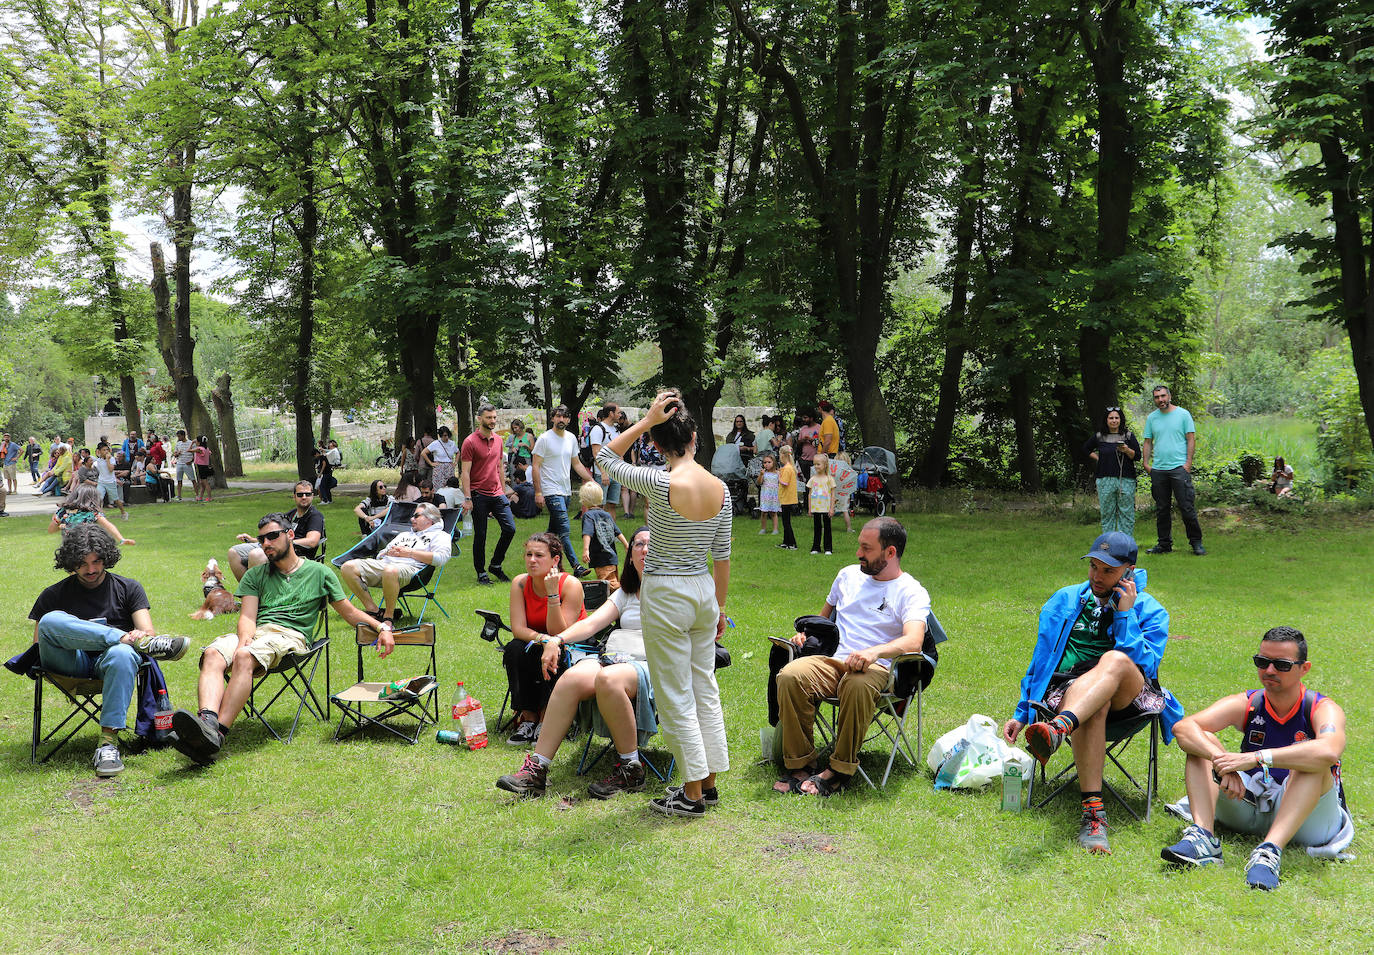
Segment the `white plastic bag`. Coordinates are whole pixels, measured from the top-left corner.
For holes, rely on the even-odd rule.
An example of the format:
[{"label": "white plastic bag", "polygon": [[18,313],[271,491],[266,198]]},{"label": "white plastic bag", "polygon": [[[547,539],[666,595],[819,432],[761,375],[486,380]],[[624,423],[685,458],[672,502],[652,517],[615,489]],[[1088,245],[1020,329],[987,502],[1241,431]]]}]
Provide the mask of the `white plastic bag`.
[{"label": "white plastic bag", "polygon": [[950,731],[940,737],[931,748],[927,761],[930,768],[936,775],[936,788],[982,788],[1001,776],[1005,760],[1016,761],[1021,767],[1024,775],[1030,775],[1032,758],[1022,750],[1009,746],[1002,740],[996,723],[989,717],[975,713],[965,725]]}]

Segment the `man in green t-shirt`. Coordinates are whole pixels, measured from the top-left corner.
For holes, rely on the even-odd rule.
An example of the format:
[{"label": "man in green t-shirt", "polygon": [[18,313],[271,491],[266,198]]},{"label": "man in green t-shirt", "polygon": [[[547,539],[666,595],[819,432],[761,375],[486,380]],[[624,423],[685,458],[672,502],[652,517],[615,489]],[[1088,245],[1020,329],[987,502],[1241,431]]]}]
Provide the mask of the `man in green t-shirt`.
[{"label": "man in green t-shirt", "polygon": [[197,713],[177,709],[173,716],[173,745],[185,755],[201,764],[209,763],[223,746],[231,726],[250,695],[254,677],[279,663],[287,654],[305,651],[310,644],[305,634],[312,632],[320,610],[327,603],[351,625],[365,624],[378,630],[377,652],[384,657],[394,646],[390,622],[380,621],[349,603],[334,573],[323,564],[304,558],[294,550],[294,524],[289,515],[272,513],[259,520],[257,540],[269,562],[249,568],[238,586],[241,608],[236,633],[223,635],[207,646],[201,655]]}]

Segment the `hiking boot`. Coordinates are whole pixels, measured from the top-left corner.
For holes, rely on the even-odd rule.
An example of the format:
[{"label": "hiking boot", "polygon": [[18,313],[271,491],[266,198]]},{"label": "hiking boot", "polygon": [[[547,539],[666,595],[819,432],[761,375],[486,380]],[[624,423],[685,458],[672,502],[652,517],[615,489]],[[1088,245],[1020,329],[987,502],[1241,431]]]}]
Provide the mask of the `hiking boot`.
[{"label": "hiking boot", "polygon": [[509,583],[510,579],[503,570],[500,565],[489,565],[488,570],[489,575],[502,583]]},{"label": "hiking boot", "polygon": [[1092,854],[1099,854],[1110,855],[1111,851],[1106,832],[1107,828],[1105,811],[1091,811],[1085,810],[1082,816],[1078,838],[1078,842],[1083,849]]},{"label": "hiking boot", "polygon": [[621,792],[640,792],[645,788],[646,772],[643,763],[639,761],[617,763],[615,769],[612,773],[601,781],[590,784],[588,788],[588,795],[596,799],[608,799]]},{"label": "hiking boot", "polygon": [[1026,728],[1025,735],[1027,747],[1031,754],[1044,766],[1061,745],[1065,735],[1048,722],[1036,722]]},{"label": "hiking boot", "polygon": [[1183,830],[1182,839],[1177,843],[1160,851],[1163,860],[1174,865],[1203,867],[1203,866],[1222,863],[1222,850],[1220,840],[1196,824],[1191,824]]},{"label": "hiking boot", "polygon": [[657,798],[650,800],[650,808],[654,811],[664,815],[691,818],[702,818],[705,813],[705,800],[695,801],[686,798],[681,788],[673,787],[667,790],[664,797]]},{"label": "hiking boot", "polygon": [[532,754],[527,754],[520,770],[513,774],[501,776],[496,782],[497,788],[525,797],[539,797],[544,795],[547,782],[548,767],[537,762]]},{"label": "hiking boot", "polygon": [[1166,554],[1172,552],[1172,545],[1157,544],[1145,551],[1148,554]]},{"label": "hiking boot", "polygon": [[223,744],[224,738],[217,721],[180,709],[173,712],[172,721],[174,734],[169,740],[179,752],[196,762],[205,765],[213,761]]},{"label": "hiking boot", "polygon": [[507,740],[508,745],[517,746],[527,746],[536,742],[538,738],[538,724],[530,721],[519,722],[515,731]]},{"label": "hiking boot", "polygon": [[1252,888],[1271,891],[1279,887],[1282,850],[1271,842],[1265,842],[1258,845],[1251,853],[1245,872],[1247,884]]},{"label": "hiking boot", "polygon": [[188,636],[145,635],[136,644],[138,649],[154,659],[160,661],[175,661],[181,659],[186,653],[192,642]]},{"label": "hiking boot", "polygon": [[125,768],[117,745],[109,742],[103,742],[96,748],[93,760],[95,774],[99,777],[112,777],[122,773]]},{"label": "hiking boot", "polygon": [[1194,554],[1201,557],[1207,553],[1202,543],[1199,541],[1197,542],[1193,542],[1191,546]]}]

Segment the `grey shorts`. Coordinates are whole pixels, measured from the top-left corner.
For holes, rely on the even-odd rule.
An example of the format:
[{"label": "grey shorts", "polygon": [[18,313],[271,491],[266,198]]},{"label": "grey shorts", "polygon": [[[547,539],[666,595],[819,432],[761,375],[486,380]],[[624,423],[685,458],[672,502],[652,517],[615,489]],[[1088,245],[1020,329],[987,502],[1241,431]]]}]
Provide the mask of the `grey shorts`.
[{"label": "grey shorts", "polygon": [[183,464],[179,463],[176,466],[176,479],[179,483],[183,477],[193,482],[197,480],[194,465],[190,463]]},{"label": "grey shorts", "polygon": [[232,546],[229,551],[239,557],[246,565],[252,557],[254,551],[261,553],[262,549],[260,545],[255,542],[242,542]]},{"label": "grey shorts", "polygon": [[[1330,790],[1322,795],[1316,805],[1292,838],[1292,843],[1303,846],[1325,846],[1333,841],[1342,828],[1343,820],[1337,787],[1334,783]],[[1253,802],[1242,799],[1234,799],[1219,794],[1215,808],[1216,822],[1235,832],[1264,836],[1271,827],[1284,797],[1281,792],[1270,811],[1262,813]],[[1286,793],[1287,779],[1283,786]]]}]

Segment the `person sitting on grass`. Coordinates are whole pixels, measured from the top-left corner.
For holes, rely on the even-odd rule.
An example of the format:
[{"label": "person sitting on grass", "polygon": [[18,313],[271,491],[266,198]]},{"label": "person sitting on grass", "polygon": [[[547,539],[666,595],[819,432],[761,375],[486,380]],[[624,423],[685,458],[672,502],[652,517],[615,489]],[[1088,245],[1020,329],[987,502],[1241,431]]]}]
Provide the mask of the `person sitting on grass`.
[{"label": "person sitting on grass", "polygon": [[[1187,758],[1185,766],[1186,802],[1170,809],[1191,818],[1180,842],[1161,850],[1164,861],[1188,867],[1222,863],[1222,845],[1214,830],[1218,823],[1236,832],[1261,836],[1263,841],[1252,851],[1244,873],[1251,888],[1270,890],[1278,888],[1282,851],[1290,843],[1315,848],[1311,854],[1333,856],[1349,844],[1354,828],[1344,804],[1339,767],[1346,743],[1346,718],[1342,708],[1329,698],[1304,686],[1303,679],[1311,668],[1304,635],[1294,627],[1280,626],[1265,632],[1253,660],[1262,688],[1229,695],[1175,725],[1175,735]],[[1217,735],[1227,727],[1241,731],[1239,752],[1229,752]]]},{"label": "person sitting on grass", "polygon": [[[542,796],[546,790],[549,765],[567,735],[582,702],[593,699],[619,756],[612,774],[588,786],[588,796],[604,800],[622,792],[640,792],[645,788],[646,772],[638,751],[639,742],[652,736],[657,728],[641,624],[639,590],[650,535],[647,526],[634,532],[621,577],[621,585],[600,608],[547,640],[540,660],[544,674],[552,674],[558,666],[565,645],[596,636],[606,627],[619,624],[607,639],[602,655],[581,660],[563,673],[550,695],[534,751],[526,756],[523,765],[516,773],[498,778],[496,787],[525,797]],[[707,800],[715,799],[715,792],[706,793]]]},{"label": "person sitting on grass", "polygon": [[348,602],[333,572],[322,563],[306,559],[295,551],[292,515],[272,513],[259,520],[257,540],[268,561],[249,568],[238,585],[240,609],[235,633],[222,635],[201,651],[197,713],[182,709],[174,711],[172,745],[185,756],[202,765],[210,763],[222,749],[233,723],[251,694],[254,677],[277,665],[288,654],[306,651],[320,611],[327,602],[349,625],[366,624],[378,631],[377,653],[384,657],[395,647],[391,623],[374,618]]},{"label": "person sitting on grass", "polygon": [[395,624],[400,590],[427,565],[441,567],[451,556],[451,534],[445,530],[439,509],[431,504],[417,504],[410,519],[412,531],[399,534],[373,558],[354,558],[344,563],[339,570],[345,584],[362,602],[364,609],[371,615],[379,612],[369,593],[369,587],[381,585],[385,609],[380,619]]},{"label": "person sitting on grass", "polygon": [[[117,736],[125,729],[142,652],[159,661],[179,660],[192,642],[185,636],[159,636],[151,618],[148,596],[138,581],[109,572],[122,556],[114,538],[91,521],[71,525],[54,555],[55,568],[69,576],[42,591],[30,611],[39,658],[45,670],[74,677],[102,680],[100,726],[102,735],[93,760],[96,776],[116,776],[124,770]],[[96,494],[95,487],[83,489]]]},{"label": "person sitting on grass", "polygon": [[[1013,746],[1024,727],[1029,752],[1043,765],[1070,735],[1082,802],[1078,844],[1091,854],[1110,854],[1102,792],[1107,723],[1160,713],[1163,739],[1168,744],[1183,710],[1173,696],[1157,687],[1158,668],[1168,640],[1168,614],[1159,601],[1144,592],[1145,571],[1136,569],[1137,545],[1132,537],[1116,531],[1099,535],[1083,558],[1090,561],[1088,581],[1059,589],[1040,611],[1037,641],[1021,690],[1015,714],[1003,727],[1003,738]],[[1058,713],[1050,722],[1031,722],[1031,701],[1039,701]]]},{"label": "person sitting on grass", "polygon": [[569,626],[586,617],[581,582],[561,570],[563,557],[561,543],[556,535],[545,532],[530,536],[526,542],[524,556],[526,571],[512,580],[510,590],[510,615],[513,638],[506,645],[503,656],[517,729],[507,741],[510,745],[525,746],[535,742],[553,688],[562,671],[559,659],[555,657],[553,666],[546,666],[542,653],[532,652],[535,646],[547,647]]},{"label": "person sitting on grass", "polygon": [[54,533],[85,524],[97,525],[119,544],[125,546],[133,546],[136,542],[123,536],[114,525],[103,514],[101,492],[95,484],[77,484],[58,507],[48,526],[48,533]]},{"label": "person sitting on grass", "polygon": [[[313,504],[314,490],[311,481],[297,481],[294,490],[295,509],[288,512],[293,522],[294,545],[298,553],[308,559],[314,559],[326,535],[324,515]],[[234,545],[228,550],[227,559],[236,580],[242,580],[249,568],[267,563],[268,558],[264,548],[250,534],[238,534],[239,543]]]},{"label": "person sitting on grass", "polygon": [[609,592],[614,592],[620,586],[616,568],[617,559],[616,544],[628,545],[613,516],[602,508],[603,490],[597,482],[586,482],[580,487],[579,496],[581,506],[582,540],[582,561],[584,565],[592,568],[598,580],[607,581]]},{"label": "person sitting on grass", "polygon": [[[784,764],[790,772],[775,784],[775,791],[827,797],[848,786],[858,768],[859,753],[881,694],[887,685],[891,658],[922,650],[931,605],[928,591],[899,565],[908,539],[904,526],[891,516],[868,521],[858,537],[857,564],[844,567],[835,578],[819,616],[833,619],[839,630],[839,643],[833,657],[820,654],[797,657],[776,675]],[[839,698],[835,744],[826,767],[820,768],[814,741],[814,725],[818,700],[832,697]],[[797,632],[792,642],[800,648],[805,642],[805,636]]]}]

